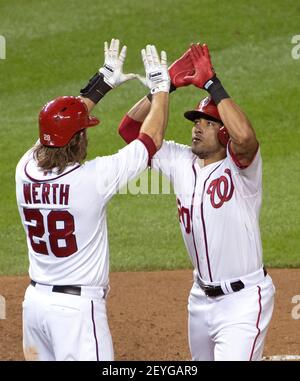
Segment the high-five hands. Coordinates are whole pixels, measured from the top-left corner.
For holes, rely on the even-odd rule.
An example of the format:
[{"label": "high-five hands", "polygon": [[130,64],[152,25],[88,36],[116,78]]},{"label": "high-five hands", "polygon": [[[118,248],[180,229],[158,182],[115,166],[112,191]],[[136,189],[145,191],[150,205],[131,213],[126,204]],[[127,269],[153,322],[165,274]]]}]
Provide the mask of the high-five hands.
[{"label": "high-five hands", "polygon": [[161,91],[169,92],[170,86],[170,80],[176,88],[190,85],[190,84],[203,89],[210,79],[214,77],[215,73],[212,65],[208,48],[206,44],[191,44],[190,48],[178,59],[167,68],[167,57],[165,51],[162,51],[160,58],[154,45],[148,45],[141,52],[146,74],[146,78],[137,74],[131,73],[127,74],[123,73],[123,67],[126,56],[127,47],[123,46],[119,54],[120,42],[118,39],[112,39],[108,47],[108,42],[104,42],[104,53],[105,59],[104,64],[98,71],[103,74],[105,83],[112,88],[114,88],[129,80],[137,78],[146,86],[150,89],[152,94]]},{"label": "high-five hands", "polygon": [[105,59],[104,64],[99,70],[99,73],[102,73],[104,77],[104,81],[111,87],[114,88],[129,80],[134,79],[138,76],[132,73],[126,74],[123,73],[123,66],[126,56],[127,47],[125,46],[122,47],[120,54],[119,53],[119,49],[120,43],[118,39],[112,39],[108,48],[108,42],[104,42],[104,55]]}]

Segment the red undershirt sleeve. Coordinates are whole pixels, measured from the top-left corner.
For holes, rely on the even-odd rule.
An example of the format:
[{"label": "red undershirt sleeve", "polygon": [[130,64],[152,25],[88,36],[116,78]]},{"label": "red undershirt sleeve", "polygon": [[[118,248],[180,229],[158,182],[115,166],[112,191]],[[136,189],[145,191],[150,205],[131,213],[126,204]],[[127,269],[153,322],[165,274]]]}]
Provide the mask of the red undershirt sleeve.
[{"label": "red undershirt sleeve", "polygon": [[120,135],[127,144],[138,138],[141,126],[142,126],[142,122],[137,121],[133,119],[126,114],[123,118],[119,126],[118,131]]},{"label": "red undershirt sleeve", "polygon": [[144,144],[148,152],[149,157],[148,166],[150,162],[150,161],[157,151],[156,145],[155,144],[152,138],[148,135],[144,133],[139,133],[138,137],[136,138],[139,140]]}]

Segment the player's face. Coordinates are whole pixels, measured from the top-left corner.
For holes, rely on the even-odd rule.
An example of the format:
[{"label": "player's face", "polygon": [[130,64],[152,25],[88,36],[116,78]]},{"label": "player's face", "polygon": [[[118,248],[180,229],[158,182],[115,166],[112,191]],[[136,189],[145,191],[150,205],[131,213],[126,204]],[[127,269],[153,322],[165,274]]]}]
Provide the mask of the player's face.
[{"label": "player's face", "polygon": [[192,130],[192,142],[191,149],[192,147],[192,152],[202,159],[206,159],[213,156],[215,154],[220,152],[223,148],[219,141],[217,134],[219,130],[222,125],[219,123],[214,121],[208,120],[202,118],[194,120],[194,126]]}]

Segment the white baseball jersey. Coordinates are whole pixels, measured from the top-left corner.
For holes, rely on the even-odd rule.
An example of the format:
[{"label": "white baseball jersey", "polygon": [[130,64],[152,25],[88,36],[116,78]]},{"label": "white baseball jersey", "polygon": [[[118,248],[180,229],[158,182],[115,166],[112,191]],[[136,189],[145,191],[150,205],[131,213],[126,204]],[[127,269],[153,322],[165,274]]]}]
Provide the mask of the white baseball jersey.
[{"label": "white baseball jersey", "polygon": [[255,271],[262,267],[262,250],[259,226],[259,215],[261,203],[262,185],[262,164],[259,149],[251,165],[241,170],[230,152],[228,144],[226,159],[201,167],[201,162],[192,152],[190,147],[169,141],[164,141],[163,146],[152,159],[152,168],[159,170],[168,177],[173,185],[177,200],[180,225],[184,241],[192,262],[200,277],[207,282],[216,282],[224,280],[237,278]]},{"label": "white baseball jersey", "polygon": [[29,272],[30,278],[41,284],[58,285],[74,285],[104,287],[108,286],[109,260],[109,251],[106,216],[106,205],[113,195],[124,185],[139,174],[147,167],[148,159],[148,152],[144,144],[140,140],[136,140],[112,156],[98,157],[88,162],[67,167],[63,173],[58,175],[53,171],[44,172],[37,167],[31,150],[26,153],[17,165],[16,174],[16,186],[18,207],[22,222],[26,232],[30,265]]}]

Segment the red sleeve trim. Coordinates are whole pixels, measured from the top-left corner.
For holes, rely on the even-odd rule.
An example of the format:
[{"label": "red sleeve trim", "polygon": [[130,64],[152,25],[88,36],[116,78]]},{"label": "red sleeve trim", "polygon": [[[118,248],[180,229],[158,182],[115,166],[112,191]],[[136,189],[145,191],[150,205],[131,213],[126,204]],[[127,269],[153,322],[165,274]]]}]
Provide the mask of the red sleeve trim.
[{"label": "red sleeve trim", "polygon": [[259,144],[258,143],[257,148],[254,154],[252,160],[248,163],[250,164],[245,165],[241,164],[234,153],[231,148],[231,141],[229,141],[228,145],[228,149],[231,157],[236,166],[241,169],[245,169],[249,167],[252,163],[254,159],[255,158],[259,148]]},{"label": "red sleeve trim", "polygon": [[156,145],[155,144],[152,138],[148,135],[144,133],[140,133],[138,136],[138,140],[140,140],[145,146],[148,152],[149,158],[149,163],[150,161],[157,151]]},{"label": "red sleeve trim", "polygon": [[142,123],[133,119],[126,114],[123,118],[119,126],[118,131],[120,135],[125,141],[128,144],[134,140],[138,138],[140,129],[142,124]]}]

